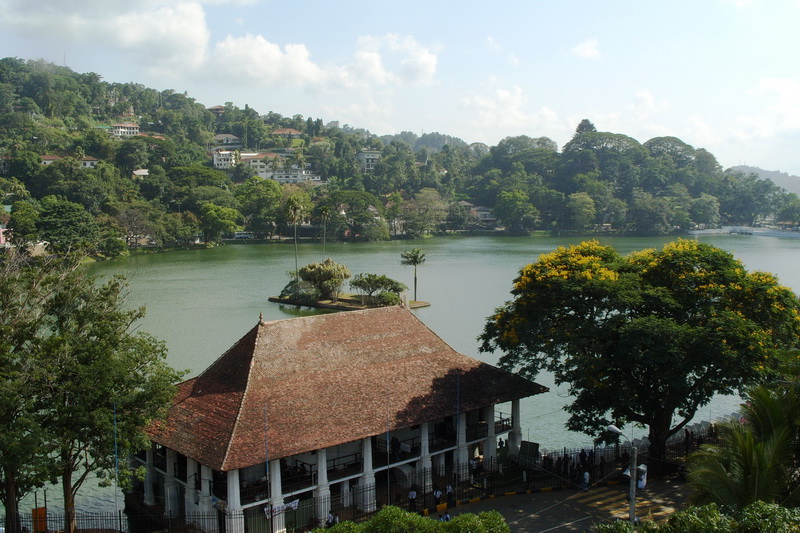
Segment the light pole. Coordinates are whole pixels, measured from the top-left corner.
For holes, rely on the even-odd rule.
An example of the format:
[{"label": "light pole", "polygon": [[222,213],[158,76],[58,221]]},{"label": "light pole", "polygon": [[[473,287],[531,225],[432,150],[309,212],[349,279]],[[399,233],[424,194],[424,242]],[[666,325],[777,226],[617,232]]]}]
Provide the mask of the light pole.
[{"label": "light pole", "polygon": [[636,482],[637,464],[637,449],[633,444],[633,443],[619,428],[612,424],[607,427],[607,430],[623,437],[630,443],[632,452],[631,455],[631,463],[629,468],[630,476],[629,498],[630,502],[629,507],[629,518],[632,527],[635,527],[636,518],[635,511]]}]

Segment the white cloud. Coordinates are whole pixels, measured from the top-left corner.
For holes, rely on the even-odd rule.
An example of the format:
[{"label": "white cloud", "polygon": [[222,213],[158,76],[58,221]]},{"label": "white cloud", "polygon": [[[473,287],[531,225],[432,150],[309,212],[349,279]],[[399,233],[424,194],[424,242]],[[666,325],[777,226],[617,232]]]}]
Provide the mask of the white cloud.
[{"label": "white cloud", "polygon": [[0,12],[4,13],[0,25],[1,31],[13,32],[27,38],[34,36],[38,44],[50,43],[51,48],[65,48],[75,44],[83,45],[90,44],[102,48],[119,51],[132,58],[153,73],[177,76],[203,66],[209,37],[203,6],[196,1],[168,2],[161,0],[142,0],[132,3],[116,0],[53,0],[38,2],[35,11],[23,0],[0,0]]},{"label": "white cloud", "polygon": [[206,24],[205,13],[201,5],[193,2],[183,2],[171,7],[163,7],[150,11],[129,12],[118,15],[103,25],[105,34],[103,42],[111,42],[150,65],[149,70],[157,74],[176,78],[204,67],[209,39],[209,31]]},{"label": "white cloud", "polygon": [[323,106],[323,111],[330,116],[337,117],[337,120],[343,124],[349,123],[354,126],[380,132],[392,131],[395,129],[391,121],[395,111],[390,99],[384,99],[379,102],[374,98],[370,96],[355,103],[351,103],[344,105],[333,105]]},{"label": "white cloud", "polygon": [[497,89],[489,95],[479,95],[463,98],[460,106],[473,117],[471,121],[475,130],[475,138],[479,138],[484,142],[495,143],[497,139],[512,135],[524,134],[537,136],[546,135],[546,131],[559,131],[564,128],[559,122],[557,115],[553,110],[543,106],[534,111],[527,111],[528,104],[522,90],[518,85],[510,88]]},{"label": "white cloud", "polygon": [[362,74],[355,77],[367,82],[414,84],[424,84],[432,81],[436,72],[437,62],[437,57],[432,51],[416,42],[413,37],[394,34],[387,34],[379,37],[373,36],[363,36],[358,39],[358,48],[356,52],[356,62],[353,73]]},{"label": "white cloud", "polygon": [[754,96],[765,98],[770,102],[760,113],[748,115],[740,118],[741,127],[735,131],[737,137],[746,140],[752,138],[767,138],[775,135],[783,131],[800,129],[800,79],[769,78],[761,80],[757,87],[748,92]]},{"label": "white cloud", "polygon": [[488,36],[485,41],[487,49],[492,52],[497,53],[501,51],[502,47],[492,36]]},{"label": "white cloud", "polygon": [[306,47],[301,44],[286,44],[282,50],[279,45],[267,41],[262,35],[247,35],[238,38],[230,35],[214,46],[213,65],[208,68],[216,76],[223,76],[227,79],[234,79],[240,82],[255,83],[261,86],[284,86],[313,85],[321,83],[325,77],[322,69],[313,62]]},{"label": "white cloud", "polygon": [[571,54],[580,57],[588,59],[593,59],[600,56],[599,45],[598,41],[595,39],[590,39],[573,46],[570,50]]},{"label": "white cloud", "polygon": [[[686,121],[688,129],[686,138],[692,138],[692,144],[697,148],[702,148],[717,147],[724,143],[725,139],[719,132],[718,128],[710,124],[701,117],[695,115],[687,117]],[[709,150],[713,153],[713,149]]]},{"label": "white cloud", "polygon": [[643,89],[634,94],[634,102],[627,108],[640,120],[646,119],[655,113],[662,110],[664,107],[661,103],[657,102],[656,98],[649,89]]}]

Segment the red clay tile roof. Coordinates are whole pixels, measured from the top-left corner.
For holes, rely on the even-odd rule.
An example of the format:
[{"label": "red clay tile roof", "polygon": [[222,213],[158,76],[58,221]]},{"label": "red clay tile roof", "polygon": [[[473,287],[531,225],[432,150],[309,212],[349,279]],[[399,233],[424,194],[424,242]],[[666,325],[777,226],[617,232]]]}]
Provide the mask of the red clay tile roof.
[{"label": "red clay tile roof", "polygon": [[276,459],[384,433],[388,424],[391,429],[403,428],[454,414],[459,398],[461,412],[545,392],[549,389],[455,351],[403,306],[368,310],[344,312],[270,322],[260,322],[198,377],[183,382],[165,422],[150,429],[150,439],[218,470],[226,471],[262,463],[265,459],[265,419],[268,426],[269,458]]},{"label": "red clay tile roof", "polygon": [[273,131],[272,134],[276,134],[279,135],[283,134],[296,135],[302,135],[302,132],[292,128],[280,128]]}]

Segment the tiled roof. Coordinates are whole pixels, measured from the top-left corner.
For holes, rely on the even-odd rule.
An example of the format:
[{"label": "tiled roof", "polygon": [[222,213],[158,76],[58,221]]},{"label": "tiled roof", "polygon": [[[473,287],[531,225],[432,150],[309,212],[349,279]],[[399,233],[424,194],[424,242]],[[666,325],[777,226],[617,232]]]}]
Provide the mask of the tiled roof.
[{"label": "tiled roof", "polygon": [[259,323],[202,374],[181,384],[166,421],[150,429],[151,440],[223,472],[264,462],[267,441],[271,460],[384,433],[388,429],[403,428],[454,414],[459,403],[461,412],[546,392],[546,388],[515,375],[456,352],[406,308],[399,306]]}]

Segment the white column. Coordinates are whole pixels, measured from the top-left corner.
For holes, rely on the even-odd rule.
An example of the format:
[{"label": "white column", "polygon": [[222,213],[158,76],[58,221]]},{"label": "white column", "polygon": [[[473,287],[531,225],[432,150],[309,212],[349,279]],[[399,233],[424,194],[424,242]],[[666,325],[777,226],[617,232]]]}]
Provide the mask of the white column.
[{"label": "white column", "polygon": [[187,457],[187,486],[185,494],[185,509],[187,510],[197,511],[198,503],[198,492],[196,489],[196,475],[199,475],[198,468],[198,463],[193,459]]},{"label": "white column", "polygon": [[520,399],[512,400],[512,428],[509,434],[508,443],[510,455],[518,455],[520,450],[522,437],[520,414]]},{"label": "white column", "polygon": [[200,512],[204,514],[210,514],[215,512],[211,499],[212,492],[211,491],[213,479],[211,468],[205,465],[201,465],[200,470],[201,483],[200,496]]},{"label": "white column", "polygon": [[178,509],[179,504],[178,499],[178,489],[175,474],[175,466],[176,454],[174,450],[166,449],[166,468],[164,491],[164,507],[165,515],[170,515],[175,516],[179,514]]},{"label": "white column", "polygon": [[420,471],[424,473],[423,478],[424,480],[422,490],[423,494],[432,490],[432,474],[431,469],[432,465],[429,447],[429,427],[427,422],[425,422],[420,425],[420,432],[421,446],[419,466]]},{"label": "white column", "polygon": [[317,464],[317,483],[314,492],[314,496],[316,504],[316,509],[315,509],[319,527],[323,527],[326,519],[330,510],[330,487],[327,474],[327,448],[318,449],[316,454]]},{"label": "white column", "polygon": [[365,437],[362,442],[363,471],[357,487],[360,492],[360,503],[359,507],[366,512],[373,512],[376,508],[375,479],[372,456],[372,445],[370,437]]},{"label": "white column", "polygon": [[341,482],[340,492],[342,496],[342,505],[349,508],[352,503],[352,494],[350,488],[350,484],[349,480],[345,480]]},{"label": "white column", "polygon": [[239,469],[227,471],[227,502],[226,533],[244,533],[244,513],[241,507],[240,488]]},{"label": "white column", "polygon": [[[283,504],[281,472],[281,464],[279,459],[270,461],[269,467],[270,487],[270,503],[273,505],[279,505]],[[283,512],[273,517],[272,533],[285,533],[285,516]]]},{"label": "white column", "polygon": [[153,488],[153,484],[156,480],[154,461],[154,453],[153,444],[151,443],[150,447],[146,452],[146,467],[144,493],[144,504],[150,506],[156,505]]},{"label": "white column", "polygon": [[459,465],[463,465],[469,462],[466,434],[467,413],[460,413],[456,416],[458,417],[457,426],[457,439],[456,460]]},{"label": "white column", "polygon": [[486,443],[484,447],[484,467],[488,468],[490,464],[496,466],[497,446],[497,440],[495,430],[495,405],[489,405],[484,410],[484,416],[487,426],[487,432]]}]

